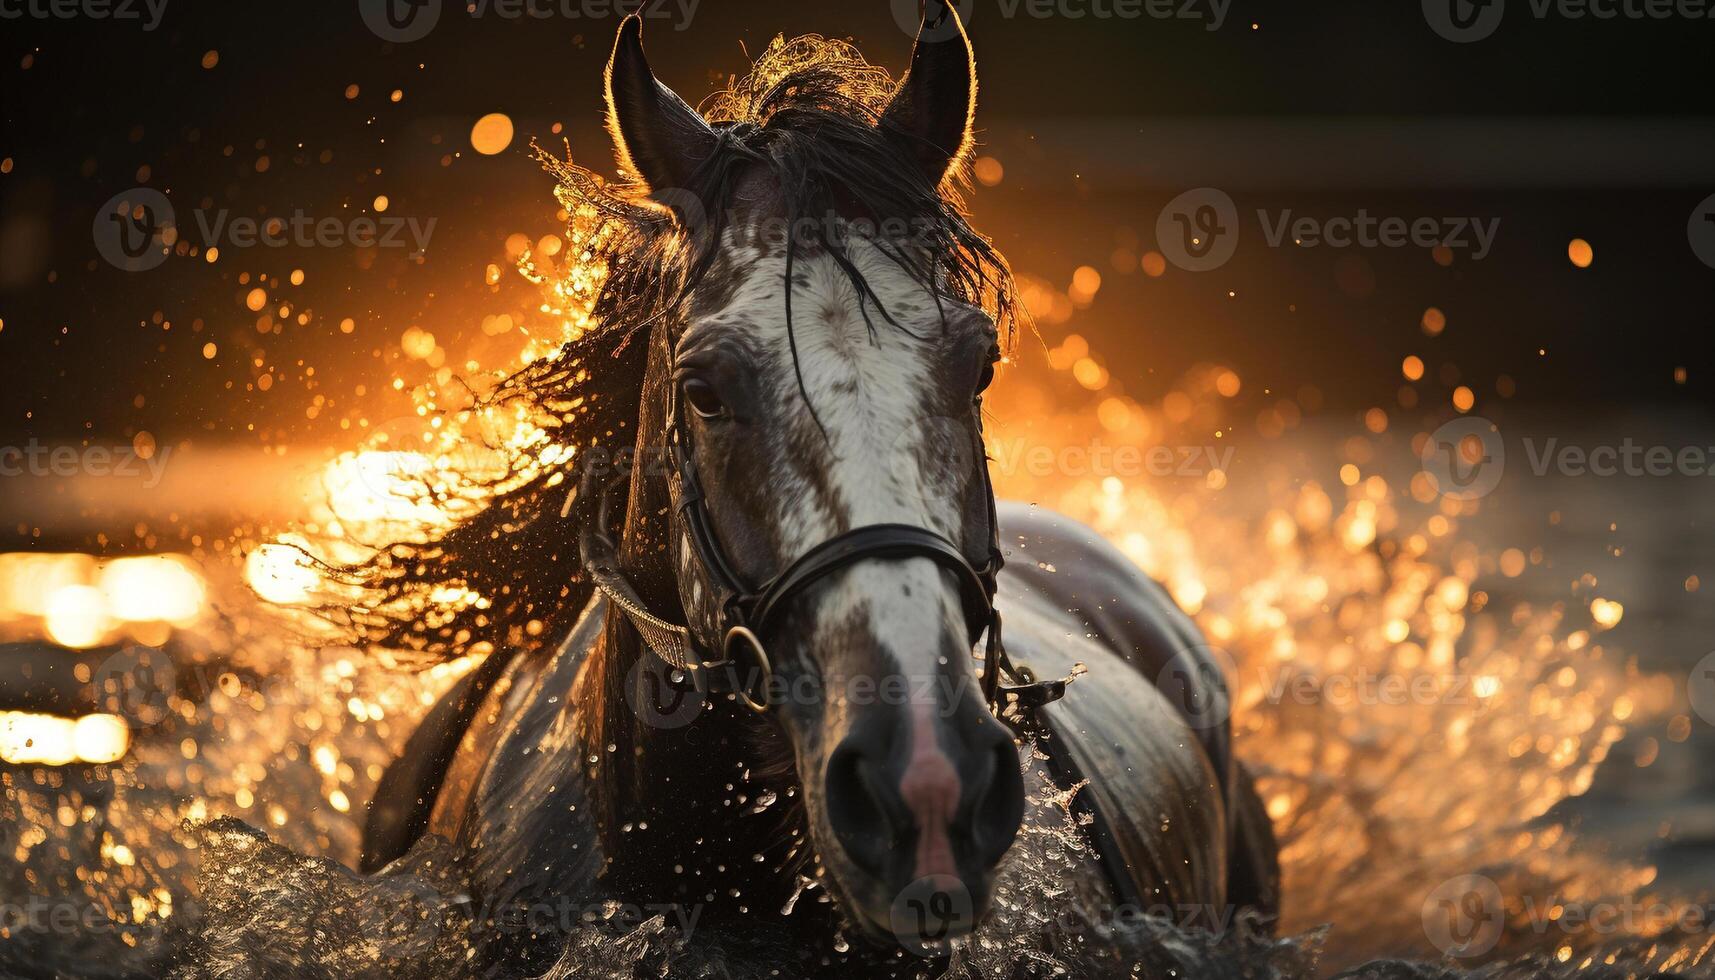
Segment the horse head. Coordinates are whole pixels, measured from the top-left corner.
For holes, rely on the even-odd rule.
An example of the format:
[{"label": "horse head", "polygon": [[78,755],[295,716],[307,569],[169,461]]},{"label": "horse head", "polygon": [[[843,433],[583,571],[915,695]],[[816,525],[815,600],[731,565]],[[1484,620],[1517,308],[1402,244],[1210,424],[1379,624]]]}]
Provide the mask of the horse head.
[{"label": "horse head", "polygon": [[[656,78],[646,61],[637,17],[622,25],[607,73],[609,122],[620,163],[679,224],[695,270],[668,325],[651,327],[667,403],[664,441],[674,493],[667,541],[679,598],[695,649],[763,669],[771,696],[750,693],[789,743],[824,884],[854,924],[874,939],[898,942],[901,917],[943,916],[946,934],[968,932],[990,900],[996,869],[1017,834],[1025,804],[1017,744],[985,699],[972,649],[989,621],[998,548],[981,431],[981,398],[1001,354],[1002,336],[972,282],[960,245],[975,240],[945,184],[970,147],[976,85],[969,40],[952,9],[932,3],[906,75],[886,106],[867,114],[808,108],[781,91],[778,111],[763,120],[711,123]],[[746,600],[747,632],[736,645],[727,621]],[[833,559],[804,561],[829,541],[851,546]],[[973,595],[973,575],[992,593]]]}]

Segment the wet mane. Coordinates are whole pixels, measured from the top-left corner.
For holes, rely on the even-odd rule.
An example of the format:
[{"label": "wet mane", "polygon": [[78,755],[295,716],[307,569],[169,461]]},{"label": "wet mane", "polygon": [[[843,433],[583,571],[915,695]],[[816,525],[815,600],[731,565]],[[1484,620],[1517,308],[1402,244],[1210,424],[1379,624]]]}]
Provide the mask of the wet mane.
[{"label": "wet mane", "polygon": [[[854,284],[872,331],[891,320],[846,254],[838,229],[852,218],[909,221],[910,240],[884,244],[895,262],[942,297],[985,308],[1009,339],[1015,332],[1013,282],[1003,258],[968,223],[962,196],[964,160],[938,186],[919,176],[905,134],[878,125],[897,84],[844,42],[809,36],[788,41],[777,37],[747,75],[705,102],[702,112],[720,134],[715,151],[685,188],[654,194],[633,175],[611,183],[566,158],[536,152],[558,183],[555,195],[572,218],[571,253],[583,252],[559,289],[589,296],[589,330],[507,378],[482,400],[484,405],[520,408],[542,435],[525,451],[514,451],[509,476],[495,482],[483,507],[428,543],[394,543],[346,573],[377,599],[345,614],[363,642],[392,652],[405,663],[423,665],[472,653],[533,647],[563,637],[592,594],[578,563],[578,535],[593,518],[592,501],[575,499],[576,467],[629,452],[634,445],[649,355],[648,331],[682,327],[688,295],[718,267],[730,217],[742,207],[738,192],[746,176],[764,168],[777,186],[791,254],[811,248],[832,254]],[[424,597],[450,587],[485,598],[482,604],[439,610]],[[686,221],[685,194],[704,211],[706,225]],[[799,218],[810,218],[808,238],[797,236]]]}]

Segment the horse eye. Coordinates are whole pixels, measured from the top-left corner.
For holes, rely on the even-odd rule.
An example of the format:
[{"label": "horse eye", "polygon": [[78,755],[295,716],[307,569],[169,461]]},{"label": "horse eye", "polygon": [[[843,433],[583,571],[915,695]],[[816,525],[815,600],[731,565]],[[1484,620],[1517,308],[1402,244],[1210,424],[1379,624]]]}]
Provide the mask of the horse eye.
[{"label": "horse eye", "polygon": [[707,419],[722,417],[727,414],[727,409],[713,386],[700,379],[693,378],[684,382],[683,387],[687,400],[698,415]]},{"label": "horse eye", "polygon": [[984,364],[981,372],[976,390],[979,395],[983,393],[994,381],[996,360],[989,360]]}]

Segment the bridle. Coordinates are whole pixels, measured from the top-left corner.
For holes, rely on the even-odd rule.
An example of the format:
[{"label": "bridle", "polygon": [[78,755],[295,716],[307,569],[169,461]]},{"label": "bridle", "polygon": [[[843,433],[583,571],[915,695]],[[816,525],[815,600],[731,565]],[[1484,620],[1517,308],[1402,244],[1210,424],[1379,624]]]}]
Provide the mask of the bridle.
[{"label": "bridle", "polygon": [[[1002,618],[994,603],[1002,557],[994,493],[985,458],[981,466],[988,516],[987,555],[974,562],[946,537],[926,528],[902,524],[878,524],[854,528],[819,543],[761,585],[748,586],[734,568],[717,536],[695,468],[691,430],[680,415],[678,387],[669,382],[669,402],[665,426],[667,473],[673,521],[673,551],[686,622],[677,624],[652,612],[619,564],[615,540],[609,532],[609,505],[630,474],[618,475],[603,487],[596,478],[600,467],[586,466],[578,494],[601,493],[594,517],[580,537],[580,560],[596,588],[631,621],[647,647],[660,661],[691,678],[700,694],[727,691],[758,714],[771,711],[774,670],[764,641],[789,602],[829,575],[862,562],[925,558],[951,573],[957,582],[972,647],[987,636],[980,684],[985,701],[997,716],[1020,728],[1034,709],[1063,695],[1065,680],[1040,680],[1010,661],[1002,641]],[[980,398],[975,405],[980,443]]]}]

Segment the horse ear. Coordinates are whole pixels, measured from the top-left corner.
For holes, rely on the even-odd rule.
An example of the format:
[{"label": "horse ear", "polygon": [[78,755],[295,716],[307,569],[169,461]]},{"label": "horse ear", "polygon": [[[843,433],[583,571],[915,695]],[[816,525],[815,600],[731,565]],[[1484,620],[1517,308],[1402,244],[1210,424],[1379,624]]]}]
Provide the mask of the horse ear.
[{"label": "horse ear", "polygon": [[654,77],[646,59],[641,40],[642,19],[634,13],[622,22],[606,72],[607,124],[614,141],[620,166],[641,178],[652,190],[686,187],[695,171],[712,154],[717,138],[713,130],[696,110]]},{"label": "horse ear", "polygon": [[973,51],[955,5],[944,0],[925,0],[922,21],[914,46],[910,67],[898,90],[881,117],[880,124],[904,144],[932,182],[938,185],[952,167],[962,160],[972,147],[977,85]]}]

